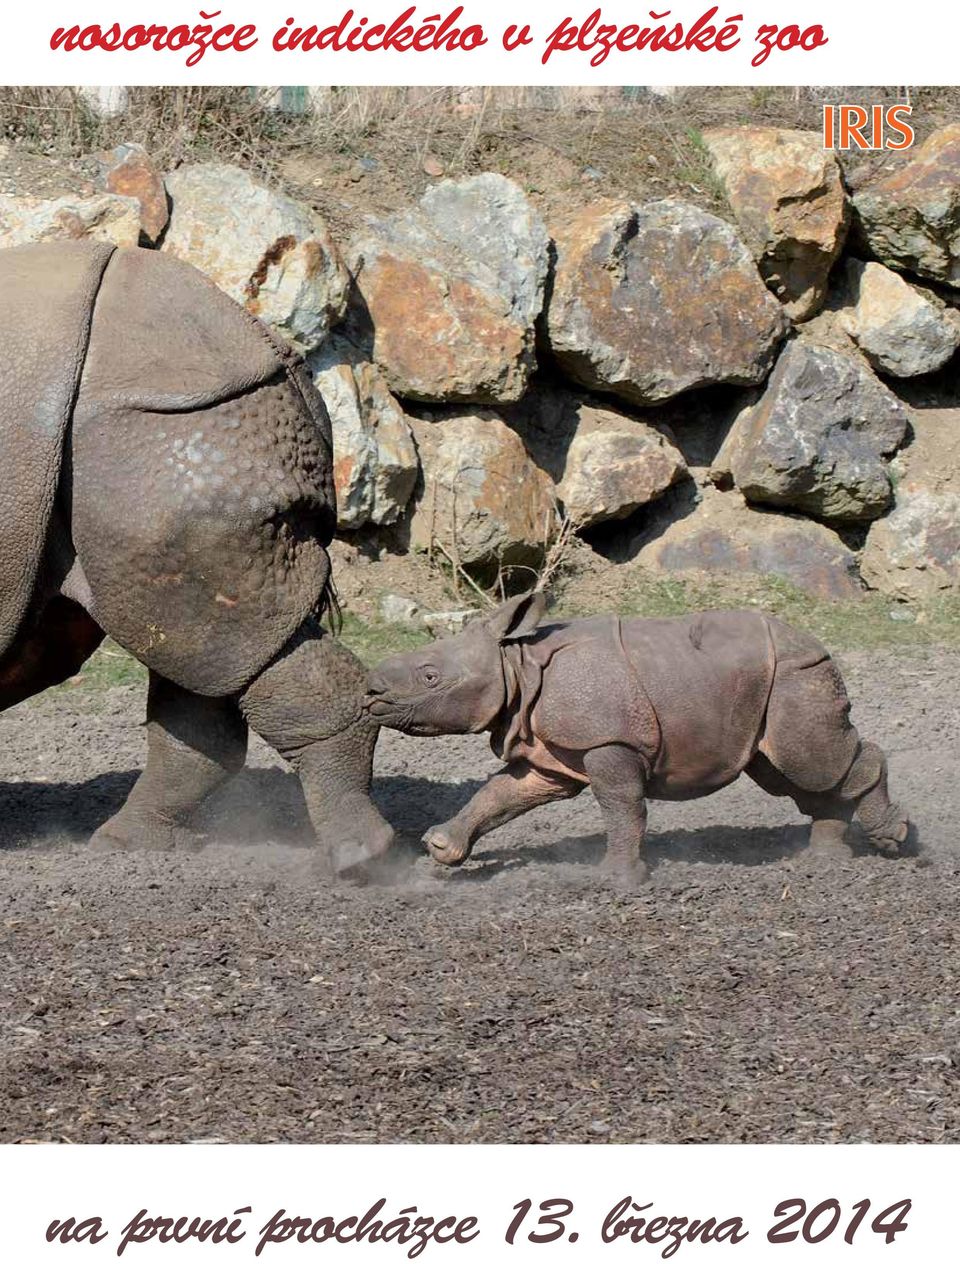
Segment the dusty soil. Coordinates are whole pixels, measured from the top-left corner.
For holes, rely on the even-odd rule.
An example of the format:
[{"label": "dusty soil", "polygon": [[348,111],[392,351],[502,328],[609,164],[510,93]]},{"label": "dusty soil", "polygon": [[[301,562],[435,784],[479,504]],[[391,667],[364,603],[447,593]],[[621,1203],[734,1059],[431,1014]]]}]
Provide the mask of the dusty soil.
[{"label": "dusty soil", "polygon": [[[199,856],[89,855],[84,837],[122,802],[144,755],[140,688],[62,692],[0,716],[0,924],[3,928],[0,1015],[1,1141],[105,1141],[960,1141],[960,854],[955,819],[960,800],[960,654],[928,651],[912,656],[852,653],[844,663],[859,725],[890,751],[894,789],[913,809],[926,848],[920,858],[893,862],[864,854],[839,863],[814,862],[803,853],[804,831],[792,808],[745,783],[693,804],[655,805],[652,815],[653,882],[636,896],[607,890],[596,877],[598,815],[590,796],[533,815],[493,836],[473,863],[449,878],[418,856],[394,887],[324,887],[313,873],[296,784],[263,747],[216,811],[217,837]],[[394,822],[412,833],[454,810],[494,763],[481,737],[424,742],[387,733],[379,751],[377,792]]]}]

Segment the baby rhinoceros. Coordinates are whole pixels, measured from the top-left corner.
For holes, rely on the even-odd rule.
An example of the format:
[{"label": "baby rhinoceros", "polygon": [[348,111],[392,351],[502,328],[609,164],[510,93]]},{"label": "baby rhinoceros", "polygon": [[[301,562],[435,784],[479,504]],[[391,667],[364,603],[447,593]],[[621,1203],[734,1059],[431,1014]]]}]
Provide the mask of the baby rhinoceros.
[{"label": "baby rhinoceros", "polygon": [[770,794],[789,796],[812,821],[811,845],[819,851],[842,850],[847,826],[856,814],[875,848],[895,856],[911,830],[906,814],[887,797],[887,761],[878,746],[862,740],[849,718],[850,703],[835,662],[814,638],[758,611],[708,611],[677,618],[629,619],[610,615],[539,625],[546,608],[541,594],[517,596],[458,635],[384,661],[370,677],[365,708],[382,725],[420,736],[489,731],[494,752],[506,762],[454,818],[429,830],[424,840],[433,858],[446,866],[463,863],[479,837],[538,805],[575,796],[589,783],[601,808],[607,833],[607,867],[627,882],[645,881],[646,799],[683,800],[712,794],[745,772]]}]

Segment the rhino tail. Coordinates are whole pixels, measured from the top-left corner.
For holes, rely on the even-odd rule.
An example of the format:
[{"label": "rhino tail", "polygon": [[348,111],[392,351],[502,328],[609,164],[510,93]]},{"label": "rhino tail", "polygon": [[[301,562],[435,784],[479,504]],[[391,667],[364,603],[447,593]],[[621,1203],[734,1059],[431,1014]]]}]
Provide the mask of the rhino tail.
[{"label": "rhino tail", "polygon": [[332,570],[324,585],[317,603],[315,614],[318,622],[325,623],[332,636],[337,636],[341,635],[343,624],[343,613],[333,576]]}]

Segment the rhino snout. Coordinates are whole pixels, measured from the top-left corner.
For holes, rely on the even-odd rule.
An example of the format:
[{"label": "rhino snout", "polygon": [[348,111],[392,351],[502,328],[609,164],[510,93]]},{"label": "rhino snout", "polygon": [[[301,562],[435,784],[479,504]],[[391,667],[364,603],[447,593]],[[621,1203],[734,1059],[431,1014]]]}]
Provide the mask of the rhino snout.
[{"label": "rhino snout", "polygon": [[389,685],[384,677],[374,672],[369,675],[367,682],[367,688],[366,695],[368,699],[389,693]]},{"label": "rhino snout", "polygon": [[390,691],[388,683],[380,676],[373,674],[368,679],[366,692],[363,701],[363,709],[375,717],[388,714],[392,708],[389,697]]}]

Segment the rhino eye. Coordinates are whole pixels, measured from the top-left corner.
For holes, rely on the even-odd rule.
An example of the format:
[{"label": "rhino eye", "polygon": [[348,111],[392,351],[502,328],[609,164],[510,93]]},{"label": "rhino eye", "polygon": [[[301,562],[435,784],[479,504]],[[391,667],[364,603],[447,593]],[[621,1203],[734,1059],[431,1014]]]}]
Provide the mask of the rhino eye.
[{"label": "rhino eye", "polygon": [[428,666],[421,669],[419,674],[421,682],[428,688],[434,687],[440,681],[440,672],[434,667]]}]

